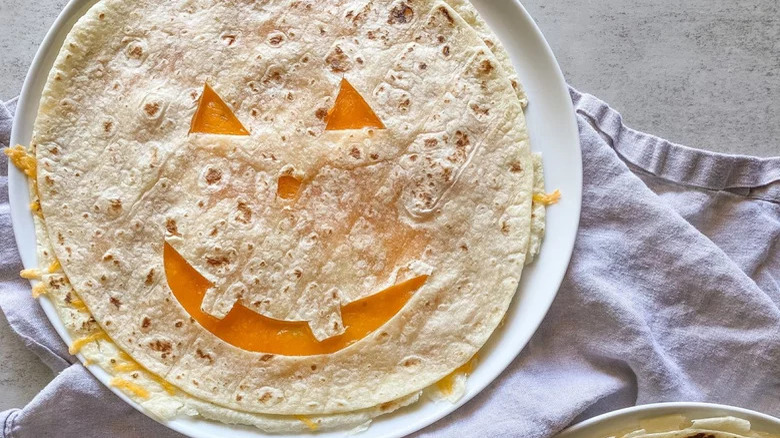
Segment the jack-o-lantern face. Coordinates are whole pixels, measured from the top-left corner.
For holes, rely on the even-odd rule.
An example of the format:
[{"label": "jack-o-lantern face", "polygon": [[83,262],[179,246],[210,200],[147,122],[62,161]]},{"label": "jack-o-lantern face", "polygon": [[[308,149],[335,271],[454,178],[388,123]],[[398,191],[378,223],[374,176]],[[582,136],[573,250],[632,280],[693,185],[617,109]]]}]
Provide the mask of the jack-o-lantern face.
[{"label": "jack-o-lantern face", "polygon": [[[324,178],[315,176],[309,181],[301,181],[308,172],[287,168],[276,179],[276,189],[262,195],[256,192],[256,184],[273,189],[273,174],[259,175],[250,162],[238,167],[240,172],[232,172],[233,166],[221,167],[225,163],[208,159],[198,177],[209,196],[195,200],[185,196],[184,201],[200,202],[200,214],[188,220],[169,220],[169,236],[191,254],[193,249],[202,262],[199,267],[215,281],[211,282],[193,267],[167,241],[164,247],[164,263],[168,284],[181,305],[206,329],[227,342],[242,349],[289,355],[308,355],[334,352],[360,339],[385,323],[403,307],[411,296],[427,280],[427,274],[412,276],[375,294],[366,296],[359,288],[386,285],[388,277],[399,277],[392,264],[409,258],[420,247],[417,234],[375,218],[379,240],[366,235],[358,236],[374,247],[373,256],[387,265],[378,269],[360,267],[362,257],[373,253],[362,245],[350,245],[343,242],[370,224],[358,224],[363,218],[356,215],[329,229],[328,210],[308,209],[304,203],[320,208],[328,205],[310,198],[335,194],[322,192],[322,186],[339,173],[323,172]],[[342,79],[338,96],[325,117],[326,131],[360,130],[368,128],[384,129],[384,125],[361,96],[346,79]],[[246,136],[249,132],[210,86],[205,84],[189,133]],[[355,282],[352,287],[337,284],[322,270],[305,262],[311,258],[295,239],[300,236],[308,247],[321,246],[336,256],[328,259],[331,271],[337,264],[356,273],[345,277]],[[289,237],[284,246],[264,249],[261,242],[245,241],[248,229],[267,226],[266,221],[277,221],[268,231]],[[236,200],[235,217],[209,220],[209,205],[232,201],[228,196]],[[292,303],[273,296],[272,287],[296,298]],[[291,225],[300,214],[308,218],[297,222],[298,230],[280,227],[286,221]],[[202,230],[203,225],[213,227],[205,238]],[[363,199],[367,208],[377,208],[369,199]],[[283,251],[297,251],[293,258]],[[367,275],[376,277],[375,281],[365,281]]]},{"label": "jack-o-lantern face", "polygon": [[[345,75],[336,83],[327,75],[315,81],[318,97],[287,93],[285,108],[253,108],[251,124],[244,124],[212,86],[206,82],[198,99],[188,134],[165,165],[160,178],[171,182],[158,195],[160,205],[164,205],[167,229],[163,254],[168,286],[187,313],[218,338],[244,350],[290,355],[310,355],[336,352],[374,331],[394,316],[437,268],[426,261],[438,245],[432,245],[431,225],[448,193],[499,119],[484,96],[496,73],[486,53],[473,55],[462,75],[470,79],[437,99],[444,108],[465,106],[465,113],[430,114],[420,134],[420,121],[410,112],[409,86],[422,89],[446,86],[445,81],[424,86],[430,55],[445,62],[457,55],[440,48],[441,35],[429,36],[436,48],[429,54],[422,44],[402,57],[396,71],[371,91],[371,101],[380,108],[378,114]],[[302,102],[320,102],[320,109],[306,108],[304,121],[297,120]],[[445,14],[433,13],[427,23],[433,27],[448,22]],[[267,93],[280,73],[272,68],[266,73]],[[380,114],[392,121],[387,127]],[[211,83],[219,89],[218,78]]]}]

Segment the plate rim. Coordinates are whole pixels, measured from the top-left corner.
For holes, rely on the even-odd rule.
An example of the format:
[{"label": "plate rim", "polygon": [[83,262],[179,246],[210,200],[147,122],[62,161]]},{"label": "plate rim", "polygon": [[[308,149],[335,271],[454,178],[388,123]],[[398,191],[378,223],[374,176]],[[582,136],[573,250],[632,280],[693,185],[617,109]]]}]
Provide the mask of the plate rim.
[{"label": "plate rim", "polygon": [[[533,328],[510,354],[493,364],[487,377],[467,390],[466,394],[455,403],[450,403],[432,414],[416,416],[412,413],[402,413],[406,408],[372,420],[376,422],[394,417],[411,415],[412,420],[388,433],[373,436],[385,438],[398,438],[417,431],[434,423],[459,409],[496,380],[517,357],[530,340],[547,314],[560,288],[572,255],[580,218],[582,194],[582,155],[573,104],[567,98],[566,109],[569,121],[568,126],[563,126],[569,139],[569,146],[575,154],[573,186],[566,194],[566,202],[571,202],[570,211],[574,225],[569,227],[567,239],[563,253],[558,252],[560,273],[550,284],[555,286],[553,291],[536,314],[537,318],[530,324]],[[47,66],[46,58],[52,56],[52,65],[61,46],[55,43],[59,34],[65,30],[70,31],[69,21],[76,22],[97,0],[69,0],[48,30],[35,55],[26,75],[18,101],[10,138],[12,145],[29,143],[35,116],[25,116],[31,109],[37,112],[41,92],[34,92],[36,77],[42,72],[47,78],[51,65]],[[35,248],[23,252],[22,247],[29,246],[29,232],[25,233],[26,222],[33,223],[31,212],[27,209],[14,208],[13,205],[28,205],[29,199],[26,177],[8,161],[8,183],[10,211],[16,244],[25,269],[38,267]],[[195,438],[211,436],[192,429],[188,423],[193,423],[196,429],[199,421],[214,424],[230,433],[240,426],[208,420],[184,418],[161,420],[153,416],[137,403],[116,388],[107,383],[112,376],[96,365],[87,365],[87,369],[107,388],[144,415],[173,430]],[[558,63],[547,41],[536,23],[519,0],[512,0],[501,6],[516,8],[523,21],[516,26],[526,27],[538,41],[538,48],[542,50],[546,61],[550,61],[557,88],[555,92],[569,95],[565,79]],[[50,300],[44,296],[38,300],[48,319],[62,340],[69,346],[71,339]],[[523,292],[522,284],[532,266],[525,268],[518,291],[513,301]],[[497,329],[485,345],[493,344],[500,337],[495,334],[502,329]],[[249,425],[255,436],[267,436],[263,431]],[[331,432],[301,435],[303,436],[330,436]],[[370,428],[360,435],[366,438],[372,436]],[[83,365],[84,357],[80,354],[75,355]],[[297,435],[271,434],[276,437]],[[489,3],[489,0],[480,0],[476,3]],[[507,312],[513,311],[514,303]]]},{"label": "plate rim", "polygon": [[643,414],[653,414],[658,416],[669,415],[660,413],[670,410],[681,410],[680,415],[685,416],[684,410],[700,410],[723,411],[739,415],[758,418],[769,424],[774,424],[780,431],[780,418],[746,408],[722,404],[703,402],[659,402],[632,406],[604,413],[571,426],[560,432],[555,438],[574,438],[581,433],[586,433],[588,429],[610,421],[618,421]]}]

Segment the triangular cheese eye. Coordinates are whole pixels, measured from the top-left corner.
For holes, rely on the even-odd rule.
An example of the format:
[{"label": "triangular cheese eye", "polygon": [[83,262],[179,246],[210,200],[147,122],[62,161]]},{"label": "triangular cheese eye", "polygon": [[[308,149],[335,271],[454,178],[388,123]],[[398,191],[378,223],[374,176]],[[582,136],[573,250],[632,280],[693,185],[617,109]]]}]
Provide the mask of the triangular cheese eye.
[{"label": "triangular cheese eye", "polygon": [[249,135],[249,133],[244,127],[232,111],[224,102],[216,92],[206,83],[199,101],[198,107],[191,122],[191,127],[189,133],[224,134],[227,135]]},{"label": "triangular cheese eye", "polygon": [[364,99],[347,80],[342,78],[339,93],[335,101],[334,105],[327,114],[327,121],[326,130],[345,130],[350,129],[373,128],[385,129],[384,125]]}]

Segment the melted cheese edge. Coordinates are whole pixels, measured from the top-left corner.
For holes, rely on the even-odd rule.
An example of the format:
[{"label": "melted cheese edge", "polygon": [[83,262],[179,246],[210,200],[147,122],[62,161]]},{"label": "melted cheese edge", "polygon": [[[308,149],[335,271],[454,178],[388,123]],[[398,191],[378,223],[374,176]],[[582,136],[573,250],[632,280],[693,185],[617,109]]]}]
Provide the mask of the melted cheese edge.
[{"label": "melted cheese edge", "polygon": [[554,192],[547,194],[541,193],[537,193],[533,195],[533,202],[542,204],[548,206],[555,204],[561,199],[561,193],[557,188]]}]

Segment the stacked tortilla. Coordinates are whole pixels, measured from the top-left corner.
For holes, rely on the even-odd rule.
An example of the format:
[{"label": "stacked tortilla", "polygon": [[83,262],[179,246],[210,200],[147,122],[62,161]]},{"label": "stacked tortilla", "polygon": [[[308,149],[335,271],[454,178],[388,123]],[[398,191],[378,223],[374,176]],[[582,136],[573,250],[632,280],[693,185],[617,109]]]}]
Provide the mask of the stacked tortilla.
[{"label": "stacked tortilla", "polygon": [[[230,423],[253,424],[268,432],[364,427],[374,417],[417,401],[424,390],[443,380],[454,383],[429,392],[454,398],[462,391],[464,368],[500,324],[517,287],[523,267],[538,251],[544,230],[543,182],[540,157],[531,155],[523,113],[525,98],[504,50],[468,2],[460,0],[322,1],[104,0],[93,6],[71,31],[52,70],[42,97],[31,148],[37,159],[37,176],[32,192],[37,226],[42,283],[35,291],[48,294],[75,340],[72,348],[116,377],[111,382],[159,418],[193,414]],[[258,344],[253,332],[234,343],[204,322],[225,320],[236,308],[286,324],[304,324],[308,344],[322,345],[350,331],[347,311],[378,293],[413,281],[418,283],[387,322],[333,348],[287,350],[280,343]],[[208,83],[245,128],[238,136],[193,130],[192,119],[202,99]],[[357,129],[326,130],[345,81],[358,91],[382,125]],[[188,309],[172,286],[166,251],[174,251],[207,282],[199,309]],[[297,181],[291,196],[284,195],[283,178]]]}]

